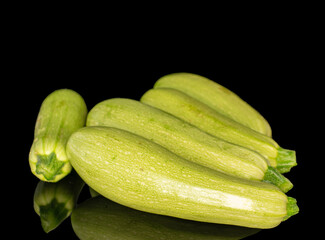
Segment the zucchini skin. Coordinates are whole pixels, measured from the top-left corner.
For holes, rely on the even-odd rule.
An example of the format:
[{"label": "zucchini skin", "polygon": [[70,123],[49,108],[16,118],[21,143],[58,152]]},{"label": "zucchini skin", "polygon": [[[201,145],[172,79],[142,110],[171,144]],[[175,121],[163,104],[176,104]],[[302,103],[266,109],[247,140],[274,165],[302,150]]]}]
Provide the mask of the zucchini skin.
[{"label": "zucchini skin", "polygon": [[239,177],[255,180],[262,180],[268,168],[267,160],[259,154],[246,148],[227,142],[212,136],[201,130],[170,114],[135,100],[120,98],[113,98],[101,102],[91,109],[87,117],[87,126],[105,126],[119,128],[128,131],[146,138],[159,144],[180,156],[188,160],[215,170]]},{"label": "zucchini skin", "polygon": [[164,76],[157,80],[153,88],[173,88],[181,91],[195,98],[224,115],[252,129],[268,136],[272,136],[271,128],[269,124],[261,114],[259,113],[252,107],[233,92],[217,83],[205,77],[191,73],[173,73]]},{"label": "zucchini skin", "polygon": [[265,135],[251,129],[223,115],[201,102],[178,90],[169,88],[157,88],[155,89],[151,89],[143,95],[140,101],[144,103],[167,112],[191,124],[212,135],[220,138],[226,141],[243,146],[258,152],[269,160],[271,166],[276,167],[277,165],[277,161],[279,145],[271,138]]},{"label": "zucchini skin", "polygon": [[85,127],[72,134],[67,144],[67,153],[73,167],[84,181],[97,192],[105,197],[123,205],[142,211],[185,219],[206,222],[235,225],[256,228],[272,228],[280,224],[287,214],[288,197],[276,187],[267,183],[236,178],[190,162],[178,156],[159,145],[142,137],[120,129],[105,127]]},{"label": "zucchini skin", "polygon": [[100,196],[89,199],[79,205],[73,212],[71,216],[71,221],[74,231],[79,238],[83,240],[90,240],[94,239],[99,240],[109,239],[120,240],[152,240],[156,239],[163,240],[238,240],[256,233],[260,230],[255,229],[226,225],[220,225],[208,223],[203,223],[185,220],[138,211],[118,204]]},{"label": "zucchini skin", "polygon": [[66,155],[65,148],[67,140],[73,132],[85,125],[87,113],[87,107],[82,97],[75,91],[68,89],[60,89],[53,92],[45,98],[41,106],[37,119],[35,127],[34,140],[29,153],[29,162],[32,173],[42,181],[53,182],[57,182],[70,173],[72,168]]}]

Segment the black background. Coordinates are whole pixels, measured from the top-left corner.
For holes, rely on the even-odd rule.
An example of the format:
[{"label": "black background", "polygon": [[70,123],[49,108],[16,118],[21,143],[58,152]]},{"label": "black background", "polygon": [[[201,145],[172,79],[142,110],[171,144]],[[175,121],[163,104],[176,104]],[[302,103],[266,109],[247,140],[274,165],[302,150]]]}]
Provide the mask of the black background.
[{"label": "black background", "polygon": [[[293,182],[294,188],[287,194],[298,199],[300,213],[274,229],[265,230],[246,239],[287,239],[297,237],[307,232],[311,234],[316,233],[315,221],[315,210],[310,210],[320,204],[321,195],[317,190],[315,167],[321,159],[311,157],[311,153],[317,150],[308,145],[314,142],[312,135],[316,131],[311,129],[317,124],[314,119],[320,117],[319,94],[317,90],[322,87],[320,79],[313,76],[314,71],[319,67],[312,54],[316,51],[297,29],[275,31],[275,35],[262,31],[255,35],[244,27],[237,29],[238,33],[231,37],[221,34],[214,38],[212,33],[206,34],[181,29],[181,39],[165,28],[145,38],[135,25],[132,31],[126,32],[122,29],[111,34],[109,25],[103,29],[94,29],[88,25],[85,33],[81,27],[62,31],[53,24],[50,29],[38,28],[29,29],[23,22],[15,37],[8,36],[7,53],[4,66],[5,79],[2,91],[4,97],[3,104],[6,113],[5,117],[8,146],[3,152],[13,151],[5,160],[9,165],[11,179],[3,180],[4,185],[10,186],[5,198],[9,210],[6,224],[13,235],[22,234],[16,229],[22,229],[23,234],[34,239],[77,239],[71,227],[69,218],[58,228],[48,234],[43,232],[39,219],[33,208],[33,193],[38,181],[29,170],[28,153],[33,140],[34,127],[39,108],[44,98],[54,90],[62,88],[70,88],[81,94],[87,104],[89,110],[97,103],[108,98],[121,97],[139,99],[145,91],[151,88],[157,79],[163,75],[175,72],[189,72],[199,74],[214,80],[236,93],[261,113],[269,122],[273,131],[273,137],[282,147],[296,150],[298,165],[285,175]],[[86,189],[81,195],[79,202],[89,197]],[[201,34],[197,41],[192,37]]]}]

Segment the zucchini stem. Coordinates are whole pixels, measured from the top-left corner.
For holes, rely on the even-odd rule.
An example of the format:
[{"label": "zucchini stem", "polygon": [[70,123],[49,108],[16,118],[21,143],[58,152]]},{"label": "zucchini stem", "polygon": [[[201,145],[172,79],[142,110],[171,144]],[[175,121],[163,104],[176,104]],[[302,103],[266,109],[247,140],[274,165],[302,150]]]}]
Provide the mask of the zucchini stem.
[{"label": "zucchini stem", "polygon": [[288,196],[287,211],[287,215],[284,219],[283,221],[287,220],[289,218],[294,215],[298,214],[299,212],[299,208],[297,204],[297,200],[295,198],[289,197]]},{"label": "zucchini stem", "polygon": [[46,180],[49,181],[53,181],[57,175],[63,174],[62,170],[63,166],[68,162],[60,161],[58,160],[55,153],[53,152],[48,155],[37,155],[36,172],[39,175],[43,175]]},{"label": "zucchini stem", "polygon": [[281,191],[285,193],[292,189],[293,185],[289,179],[285,177],[276,169],[270,166],[269,166],[266,172],[265,173],[263,181],[266,182],[270,183],[280,188]]},{"label": "zucchini stem", "polygon": [[277,163],[277,167],[276,167],[280,173],[283,173],[290,172],[291,168],[297,165],[296,156],[296,154],[294,150],[283,149],[282,147],[278,148],[278,154],[276,159]]}]

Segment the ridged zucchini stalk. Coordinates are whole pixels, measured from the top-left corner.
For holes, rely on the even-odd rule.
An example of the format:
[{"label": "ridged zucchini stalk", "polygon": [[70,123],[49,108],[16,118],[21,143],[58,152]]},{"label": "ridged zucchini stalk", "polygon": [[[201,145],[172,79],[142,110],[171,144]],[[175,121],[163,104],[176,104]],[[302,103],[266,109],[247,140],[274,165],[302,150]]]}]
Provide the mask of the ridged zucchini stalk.
[{"label": "ridged zucchini stalk", "polygon": [[196,74],[188,73],[172,73],[174,74],[169,74],[162,77],[155,83],[154,88],[173,88],[182,91],[206,104],[217,111],[226,116],[248,127],[268,136],[272,135],[271,127],[264,117],[252,107],[233,92],[217,83],[205,77]]},{"label": "ridged zucchini stalk", "polygon": [[158,109],[142,103],[138,101],[129,99],[116,98],[107,100],[97,104],[89,113],[87,119],[87,126],[104,126],[120,128],[151,140],[165,147],[176,154],[188,160],[207,167],[238,177],[254,180],[264,180],[273,183],[285,192],[291,189],[293,185],[289,180],[279,173],[272,167],[268,166],[267,160],[261,155],[256,152],[238,145],[227,142],[213,136],[174,116]]},{"label": "ridged zucchini stalk", "polygon": [[206,132],[224,140],[243,146],[258,152],[268,159],[271,166],[275,167],[282,173],[290,171],[292,167],[297,165],[294,151],[284,149],[279,146],[272,138],[251,129],[223,115],[196,99],[178,90],[169,88],[156,88],[148,91],[141,97],[141,102],[165,111],[197,127]]},{"label": "ridged zucchini stalk", "polygon": [[73,132],[85,125],[87,110],[86,104],[81,96],[73,90],[65,89],[61,89],[53,92],[43,101],[36,122],[34,139],[29,156],[29,162],[32,173],[43,181],[54,182],[58,181],[71,172],[71,166],[65,152],[65,146],[68,139]]},{"label": "ridged zucchini stalk", "polygon": [[142,137],[120,129],[105,127],[85,127],[72,134],[67,144],[67,153],[73,167],[84,181],[97,192],[107,198],[118,203],[141,211],[197,221],[234,225],[256,228],[272,228],[278,225],[285,219],[297,213],[297,205],[275,186],[267,183],[236,178],[193,163],[178,156],[159,145]]},{"label": "ridged zucchini stalk", "polygon": [[79,238],[83,240],[105,240],[109,239],[120,240],[210,240],[238,240],[256,233],[260,230],[255,229],[226,225],[213,224],[190,221],[138,211],[118,204],[102,197],[96,197],[88,200],[80,204],[73,212],[71,217],[71,221],[74,231]]},{"label": "ridged zucchini stalk", "polygon": [[37,186],[35,190],[34,197],[34,208],[36,213],[40,216],[41,224],[45,232],[47,233],[53,230],[57,227],[68,217],[69,217],[75,207],[80,193],[84,185],[84,181],[73,171],[72,173],[67,176],[67,177],[56,183],[53,183],[40,181]]}]

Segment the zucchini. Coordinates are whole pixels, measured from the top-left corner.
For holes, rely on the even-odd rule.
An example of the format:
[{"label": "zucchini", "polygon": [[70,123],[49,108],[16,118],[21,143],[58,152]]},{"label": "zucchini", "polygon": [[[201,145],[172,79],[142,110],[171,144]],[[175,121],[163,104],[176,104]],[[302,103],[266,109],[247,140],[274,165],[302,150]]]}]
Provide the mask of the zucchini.
[{"label": "zucchini", "polygon": [[281,148],[272,138],[251,129],[219,113],[205,104],[178,90],[169,88],[158,88],[154,89],[151,89],[144,94],[141,99],[141,102],[165,111],[197,127],[206,132],[222,139],[248,148],[258,152],[268,159],[271,166],[275,167],[282,173],[290,171],[292,167],[297,165],[294,151]]},{"label": "zucchini", "polygon": [[53,230],[59,226],[65,219],[69,217],[75,207],[80,193],[84,185],[83,180],[73,171],[67,177],[56,183],[53,183],[41,181],[37,184],[34,195],[34,209],[36,213],[40,216],[41,223],[43,230],[47,233]]},{"label": "zucchini", "polygon": [[268,136],[272,135],[271,127],[264,117],[232,91],[205,77],[196,74],[188,73],[172,73],[174,74],[169,74],[162,77],[155,83],[154,88],[173,88],[181,91],[197,99],[226,116],[250,128]]},{"label": "zucchini", "polygon": [[[99,103],[91,109],[87,117],[87,126],[104,126],[120,128],[151,140],[159,144],[180,156],[188,160],[196,163],[234,176],[254,180],[264,180],[273,183],[286,192],[292,188],[292,183],[286,178],[280,174],[272,173],[277,170],[268,166],[267,160],[261,155],[244,147],[229,143],[213,136],[170,114],[135,100],[119,98],[114,98]],[[272,172],[268,175],[267,172]]]},{"label": "zucchini", "polygon": [[73,212],[71,216],[71,221],[74,231],[79,238],[83,240],[105,240],[109,239],[114,240],[202,240],[238,240],[259,232],[259,229],[248,228],[226,225],[206,223],[197,222],[185,220],[138,211],[118,204],[100,196],[89,199],[79,205]]},{"label": "zucchini", "polygon": [[272,228],[278,225],[283,221],[297,212],[296,203],[292,201],[288,201],[288,197],[275,186],[268,183],[237,178],[193,163],[178,156],[159,145],[142,137],[120,129],[107,127],[85,127],[72,134],[67,144],[67,153],[73,167],[84,181],[97,192],[103,196],[118,203],[141,211],[197,221],[234,225],[256,228]]},{"label": "zucchini", "polygon": [[66,89],[61,89],[53,92],[45,98],[41,106],[37,119],[35,129],[34,140],[29,153],[29,162],[32,173],[43,181],[54,182],[58,181],[71,172],[71,166],[66,156],[65,147],[66,143],[71,134],[78,129],[84,126],[86,121],[87,109],[86,105],[83,99],[79,94],[72,90]]}]

